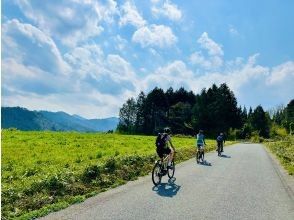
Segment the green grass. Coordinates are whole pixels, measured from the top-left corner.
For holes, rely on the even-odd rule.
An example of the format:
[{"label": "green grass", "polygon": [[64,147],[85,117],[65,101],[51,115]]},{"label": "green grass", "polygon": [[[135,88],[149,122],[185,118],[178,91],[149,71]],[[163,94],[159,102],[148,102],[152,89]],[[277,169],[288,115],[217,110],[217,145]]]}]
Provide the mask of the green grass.
[{"label": "green grass", "polygon": [[265,142],[266,146],[275,154],[280,161],[283,167],[287,170],[290,175],[293,175],[294,173],[294,136],[287,136],[280,140],[277,140],[269,142]]},{"label": "green grass", "polygon": [[[30,219],[45,215],[53,211],[66,207],[71,204],[83,201],[87,198],[108,189],[125,183],[130,180],[134,180],[139,176],[145,175],[150,172],[157,157],[155,153],[155,136],[126,135],[93,133],[61,132],[28,132],[13,130],[2,130],[2,160],[1,164],[2,174],[2,219]],[[186,137],[173,137],[173,143],[177,149],[176,163],[190,158],[194,156],[195,150],[195,139]],[[207,151],[212,150],[215,146],[215,141],[207,140]]]}]

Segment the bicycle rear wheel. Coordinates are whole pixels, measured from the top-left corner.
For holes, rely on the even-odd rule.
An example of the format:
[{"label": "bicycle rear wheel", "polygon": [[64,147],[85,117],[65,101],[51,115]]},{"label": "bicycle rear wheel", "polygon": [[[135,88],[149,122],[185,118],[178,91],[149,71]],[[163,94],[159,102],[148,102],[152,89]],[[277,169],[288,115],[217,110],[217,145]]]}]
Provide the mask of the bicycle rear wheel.
[{"label": "bicycle rear wheel", "polygon": [[174,177],[175,169],[175,165],[173,160],[171,163],[171,164],[168,169],[168,176],[170,179]]},{"label": "bicycle rear wheel", "polygon": [[161,165],[157,162],[156,162],[152,171],[152,180],[155,186],[156,186],[161,183],[161,177],[162,179],[161,170]]},{"label": "bicycle rear wheel", "polygon": [[199,151],[197,151],[196,154],[196,161],[198,165],[199,163]]}]

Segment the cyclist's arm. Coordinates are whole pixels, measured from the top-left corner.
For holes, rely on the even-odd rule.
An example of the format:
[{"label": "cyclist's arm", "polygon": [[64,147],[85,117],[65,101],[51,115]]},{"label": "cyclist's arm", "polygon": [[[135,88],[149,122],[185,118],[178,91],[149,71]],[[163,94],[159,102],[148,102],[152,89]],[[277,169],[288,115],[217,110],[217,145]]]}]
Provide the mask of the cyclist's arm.
[{"label": "cyclist's arm", "polygon": [[174,152],[175,150],[175,149],[172,143],[171,138],[169,141],[170,146],[173,150]]}]

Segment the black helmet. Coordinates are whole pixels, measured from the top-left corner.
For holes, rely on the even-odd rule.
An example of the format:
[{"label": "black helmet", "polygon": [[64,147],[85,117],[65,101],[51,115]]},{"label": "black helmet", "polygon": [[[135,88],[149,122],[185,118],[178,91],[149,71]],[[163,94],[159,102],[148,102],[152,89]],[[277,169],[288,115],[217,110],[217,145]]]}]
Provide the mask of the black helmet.
[{"label": "black helmet", "polygon": [[171,129],[169,127],[165,127],[167,128],[164,128],[164,132],[168,134],[171,133]]}]

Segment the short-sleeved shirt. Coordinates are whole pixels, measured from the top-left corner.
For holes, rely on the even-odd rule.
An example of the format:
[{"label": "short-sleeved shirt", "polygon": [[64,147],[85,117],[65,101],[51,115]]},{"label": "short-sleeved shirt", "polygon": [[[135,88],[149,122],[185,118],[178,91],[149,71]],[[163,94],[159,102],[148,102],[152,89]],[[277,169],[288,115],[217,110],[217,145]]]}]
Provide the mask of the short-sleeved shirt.
[{"label": "short-sleeved shirt", "polygon": [[202,134],[197,134],[197,136],[196,145],[199,146],[199,145],[204,146],[205,140],[204,142],[205,136]]}]

